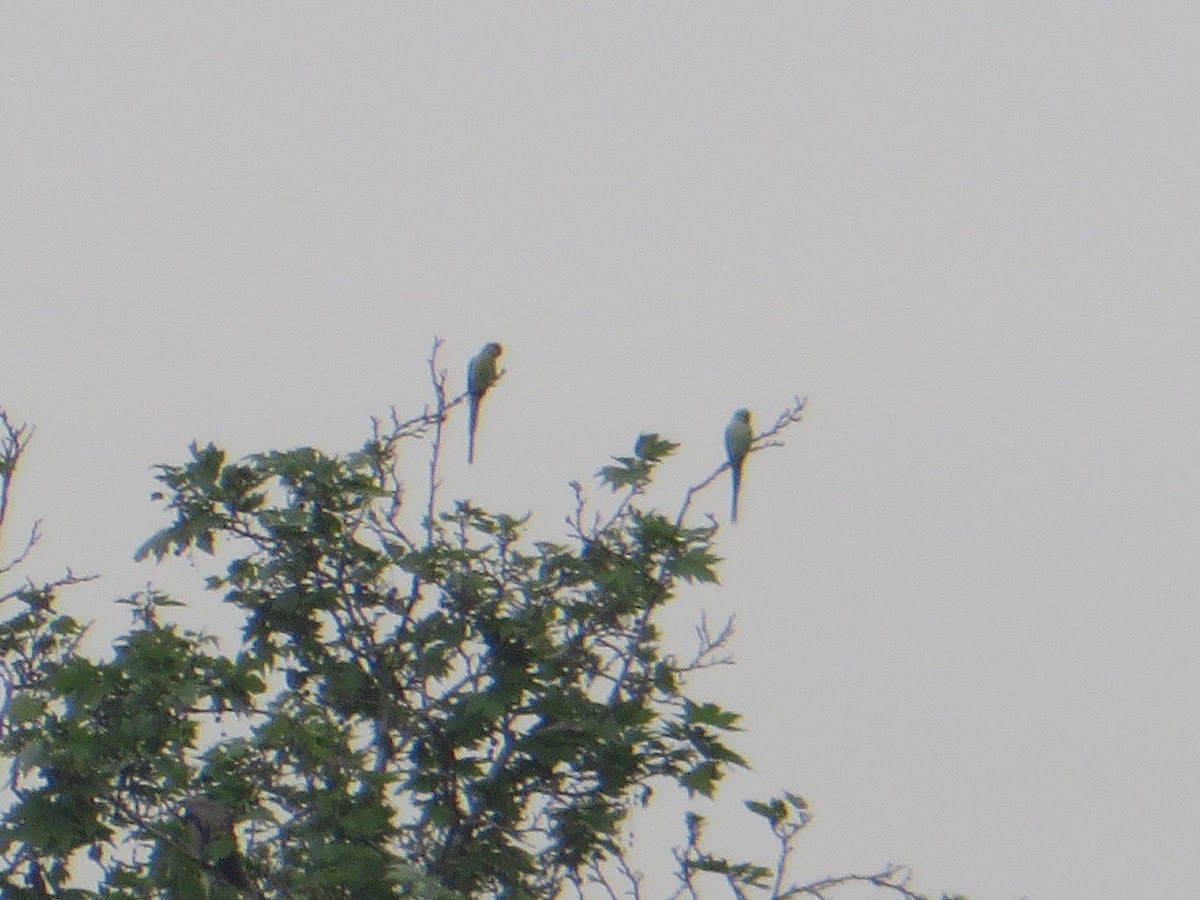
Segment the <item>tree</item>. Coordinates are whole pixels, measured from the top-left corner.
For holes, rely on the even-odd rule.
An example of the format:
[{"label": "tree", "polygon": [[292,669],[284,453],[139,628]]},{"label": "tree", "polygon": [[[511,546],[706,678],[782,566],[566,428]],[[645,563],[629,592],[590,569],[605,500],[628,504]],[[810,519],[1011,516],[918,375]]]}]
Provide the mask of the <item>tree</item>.
[{"label": "tree", "polygon": [[[611,512],[597,514],[579,483],[564,537],[531,541],[528,518],[490,512],[465,501],[442,502],[439,472],[447,423],[467,396],[451,396],[435,345],[428,364],[434,401],[414,418],[377,420],[361,449],[341,456],[306,447],[233,459],[213,444],[193,444],[187,462],[157,467],[161,501],[173,520],[137,550],[139,559],[198,553],[215,561],[204,588],[240,612],[243,624],[236,651],[168,620],[176,600],[153,589],[122,599],[133,619],[107,659],[89,657],[80,647],[86,628],[56,608],[60,591],[81,579],[69,572],[51,585],[26,583],[0,596],[7,616],[0,628],[1,748],[12,798],[0,821],[0,877],[5,897],[543,898],[569,893],[638,893],[622,829],[629,812],[666,786],[709,797],[730,767],[745,765],[727,740],[738,728],[738,714],[687,694],[687,673],[719,662],[732,635],[732,621],[715,631],[702,621],[695,655],[682,661],[662,651],[656,616],[684,584],[716,582],[715,520],[692,521],[691,503],[728,465],[689,489],[673,517],[646,506],[646,488],[677,445],[656,434],[640,434],[631,455],[614,458],[597,476],[615,497]],[[802,797],[789,794],[748,805],[780,842],[777,859],[764,865],[731,861],[702,849],[702,818],[689,813],[675,860],[679,897],[699,897],[706,884],[737,896],[827,896],[841,884],[870,884],[915,900],[902,867],[799,884],[786,876],[789,849],[811,817]],[[420,440],[428,443],[428,478],[416,527],[398,467],[398,450]],[[0,448],[0,529],[4,526],[9,488],[32,431],[4,417]],[[774,445],[804,411],[799,399],[754,441],[754,450]],[[36,525],[24,550],[0,572],[8,576],[38,541]]]}]

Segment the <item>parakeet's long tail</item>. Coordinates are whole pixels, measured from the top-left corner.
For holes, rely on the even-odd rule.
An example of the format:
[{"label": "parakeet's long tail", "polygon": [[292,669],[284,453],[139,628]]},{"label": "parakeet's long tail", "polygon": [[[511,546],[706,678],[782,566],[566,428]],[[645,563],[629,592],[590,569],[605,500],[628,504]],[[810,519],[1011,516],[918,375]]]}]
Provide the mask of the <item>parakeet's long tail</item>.
[{"label": "parakeet's long tail", "polygon": [[469,399],[468,444],[468,463],[473,464],[475,437],[478,414],[479,401],[479,397],[472,395]]},{"label": "parakeet's long tail", "polygon": [[731,465],[732,490],[731,503],[731,513],[730,515],[731,523],[737,523],[737,518],[743,461],[739,460]]}]

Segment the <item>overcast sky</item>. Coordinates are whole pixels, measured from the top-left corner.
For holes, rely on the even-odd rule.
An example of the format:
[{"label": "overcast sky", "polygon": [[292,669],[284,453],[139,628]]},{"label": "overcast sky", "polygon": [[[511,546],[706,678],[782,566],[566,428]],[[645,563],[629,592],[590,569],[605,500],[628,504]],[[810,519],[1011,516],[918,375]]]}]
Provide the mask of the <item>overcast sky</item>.
[{"label": "overcast sky", "polygon": [[[721,461],[721,432],[735,406],[750,406],[764,425],[798,393],[811,398],[807,420],[747,466],[741,521],[722,535],[723,587],[686,593],[671,614],[682,641],[699,612],[738,615],[737,668],[709,674],[697,687],[747,716],[738,744],[756,768],[730,782],[713,836],[753,850],[737,801],[788,787],[810,798],[818,817],[799,854],[808,875],[902,860],[915,866],[919,890],[959,889],[983,900],[1187,897],[1200,879],[1198,584],[1200,255],[1200,6],[1190,3],[840,3],[468,5],[24,4],[0,12],[0,405],[38,426],[13,517],[44,517],[47,536],[29,573],[50,578],[66,564],[105,575],[66,604],[114,632],[126,614],[106,601],[155,579],[193,603],[186,614],[217,627],[225,614],[185,567],[133,566],[131,550],[165,520],[148,500],[153,463],[181,460],[191,439],[215,440],[237,453],[302,444],[351,450],[390,403],[414,413],[426,399],[425,359],[434,334],[455,377],[482,342],[503,341],[508,376],[489,398],[476,467],[447,470],[447,492],[516,513],[532,508],[537,538],[561,537],[570,478],[585,478],[644,429],[684,442],[656,497],[665,507]],[[700,505],[724,517],[724,485]]]}]

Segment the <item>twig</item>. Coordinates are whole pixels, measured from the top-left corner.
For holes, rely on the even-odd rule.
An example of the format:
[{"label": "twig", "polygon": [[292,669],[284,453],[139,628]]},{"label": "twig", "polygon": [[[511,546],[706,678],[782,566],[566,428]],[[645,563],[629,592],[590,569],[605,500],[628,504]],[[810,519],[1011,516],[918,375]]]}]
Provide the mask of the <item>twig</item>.
[{"label": "twig", "polygon": [[[35,429],[26,423],[16,424],[10,419],[6,411],[0,408],[0,538],[1,540],[8,514],[11,489],[18,465],[33,436]],[[24,549],[8,562],[0,565],[0,574],[5,574],[24,560],[40,538],[40,521],[35,521],[32,527]]]}]

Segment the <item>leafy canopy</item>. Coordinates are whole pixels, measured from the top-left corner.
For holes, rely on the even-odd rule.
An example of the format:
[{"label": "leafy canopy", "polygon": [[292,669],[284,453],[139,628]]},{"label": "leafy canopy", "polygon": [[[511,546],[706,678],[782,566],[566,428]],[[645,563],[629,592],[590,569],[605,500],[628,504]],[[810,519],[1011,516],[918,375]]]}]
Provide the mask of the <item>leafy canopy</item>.
[{"label": "leafy canopy", "polygon": [[[624,822],[662,786],[710,797],[729,768],[746,765],[727,740],[738,728],[738,714],[687,694],[687,673],[716,662],[732,626],[713,636],[704,626],[695,656],[683,661],[663,652],[655,616],[687,583],[716,583],[715,521],[687,522],[691,501],[725,466],[689,491],[677,516],[666,516],[644,502],[654,474],[678,445],[651,433],[597,474],[618,500],[606,516],[591,512],[581,485],[564,535],[553,541],[530,538],[530,517],[491,512],[464,500],[441,501],[439,467],[451,414],[460,403],[430,358],[434,407],[409,420],[377,421],[360,449],[342,456],[306,447],[233,459],[213,444],[193,444],[186,462],[158,467],[159,499],[172,520],[138,549],[136,558],[213,557],[204,589],[239,613],[242,629],[235,649],[168,620],[179,601],[153,589],[122,599],[133,619],[108,658],[91,658],[80,649],[85,627],[56,609],[57,592],[79,580],[72,575],[40,587],[28,583],[0,596],[8,615],[0,626],[0,675],[5,713],[0,733],[11,798],[0,822],[0,883],[5,897],[231,897],[312,898],[473,897],[541,898],[639,879],[628,863]],[[700,817],[690,816],[686,844],[677,851],[679,895],[696,896],[696,878],[715,875],[735,892],[759,888],[786,897],[780,868],[731,862],[699,848]],[[414,523],[398,468],[399,450],[421,440],[429,448],[430,476],[422,514]],[[786,843],[808,819],[803,799],[787,793],[782,800],[748,804]],[[3,501],[28,438],[2,419],[9,432],[0,475]],[[800,418],[799,400],[767,437]],[[907,897],[899,869],[881,872]],[[207,827],[197,810],[209,810],[224,827]]]}]

